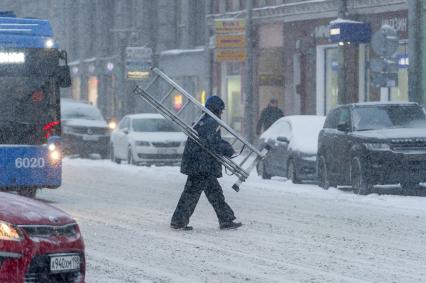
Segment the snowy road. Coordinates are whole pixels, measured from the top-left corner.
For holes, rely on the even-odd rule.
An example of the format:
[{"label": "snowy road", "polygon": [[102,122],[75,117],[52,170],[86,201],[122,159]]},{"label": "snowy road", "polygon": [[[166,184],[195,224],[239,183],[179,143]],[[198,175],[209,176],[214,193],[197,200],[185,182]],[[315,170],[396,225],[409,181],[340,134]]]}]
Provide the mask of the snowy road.
[{"label": "snowy road", "polygon": [[78,220],[86,242],[87,264],[87,282],[317,282],[426,282],[426,198],[382,195],[359,196],[333,189],[325,192],[313,185],[294,185],[281,179],[265,181],[253,175],[237,194],[230,188],[234,179],[229,177],[221,179],[226,197],[237,216],[245,224],[241,229],[233,231],[220,231],[213,210],[203,196],[191,220],[194,231],[173,231],[169,229],[169,221],[185,181],[185,176],[180,174],[177,167],[155,167],[149,168],[114,164],[108,161],[97,160],[65,159],[64,164],[64,183],[61,189],[54,191],[45,190],[38,194],[39,199],[50,203],[70,213]]}]

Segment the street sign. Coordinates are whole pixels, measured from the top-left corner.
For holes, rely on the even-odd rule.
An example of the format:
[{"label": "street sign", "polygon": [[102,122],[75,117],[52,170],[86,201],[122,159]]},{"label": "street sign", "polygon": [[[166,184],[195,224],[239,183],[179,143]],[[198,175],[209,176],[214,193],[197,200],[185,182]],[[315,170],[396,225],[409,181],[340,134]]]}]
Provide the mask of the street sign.
[{"label": "street sign", "polygon": [[372,73],[372,80],[371,82],[372,86],[376,87],[377,88],[386,87],[390,88],[391,87],[397,87],[398,85],[398,74],[396,73]]},{"label": "street sign", "polygon": [[149,78],[150,72],[152,65],[152,49],[145,47],[126,47],[126,63],[125,61],[126,68],[126,75],[127,79],[132,80],[140,80]]},{"label": "street sign", "polygon": [[370,23],[361,22],[349,20],[341,19],[336,19],[338,20],[331,21],[329,27],[330,28],[329,33],[329,40],[332,42],[340,42],[361,43],[368,43],[371,38],[371,27]]},{"label": "street sign", "polygon": [[215,61],[218,62],[241,62],[245,61],[246,57],[246,53],[244,49],[219,49],[215,51]]},{"label": "street sign", "polygon": [[387,59],[382,57],[380,58],[372,58],[370,61],[370,69],[372,72],[383,73],[398,73],[399,69],[399,65],[397,61],[393,59]]},{"label": "street sign", "polygon": [[152,56],[152,50],[151,48],[143,47],[126,47],[126,60],[151,60]]},{"label": "street sign", "polygon": [[389,58],[397,51],[399,44],[399,37],[395,29],[388,25],[383,25],[378,31],[374,33],[371,41],[372,47],[375,53],[381,56]]},{"label": "street sign", "polygon": [[244,35],[222,35],[218,34],[217,36],[216,34],[216,48],[244,48],[246,44],[246,40]]},{"label": "street sign", "polygon": [[217,19],[219,20],[215,20],[215,33],[218,34],[244,34],[245,30],[246,24],[244,19]]}]

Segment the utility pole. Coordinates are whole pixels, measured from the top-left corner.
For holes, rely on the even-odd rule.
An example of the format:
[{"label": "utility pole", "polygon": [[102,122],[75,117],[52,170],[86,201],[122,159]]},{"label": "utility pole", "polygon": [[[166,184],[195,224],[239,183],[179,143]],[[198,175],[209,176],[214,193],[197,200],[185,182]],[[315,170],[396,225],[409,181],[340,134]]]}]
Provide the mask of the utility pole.
[{"label": "utility pole", "polygon": [[412,0],[408,2],[408,26],[409,24],[408,33],[409,38],[408,42],[409,68],[408,67],[409,74],[408,78],[409,82],[409,86],[408,93],[409,101],[418,101],[417,95],[419,91],[419,87],[418,83],[419,79],[418,75],[420,72],[421,63],[420,65],[418,60],[422,58],[418,54],[420,43],[418,39],[419,31],[418,21],[421,21],[418,17],[418,8],[419,4],[420,4],[418,0]]},{"label": "utility pole", "polygon": [[[348,103],[348,95],[346,89],[346,77],[345,54],[345,43],[343,42],[342,44],[338,43],[338,104],[344,104]],[[338,3],[338,18],[343,19],[347,18],[346,17],[346,0],[339,0]]]},{"label": "utility pole", "polygon": [[206,75],[206,84],[205,89],[208,95],[213,95],[212,90],[212,58],[210,50],[210,18],[212,1],[208,0],[205,0],[205,48],[206,68],[207,68]]},{"label": "utility pole", "polygon": [[244,95],[244,133],[246,137],[249,142],[253,143],[255,139],[255,111],[254,106],[253,83],[253,49],[252,16],[253,0],[247,0],[246,3],[246,53],[245,71],[245,75],[244,82],[245,80]]},{"label": "utility pole", "polygon": [[408,92],[409,101],[416,102],[425,106],[426,106],[426,62],[426,27],[424,26],[426,23],[426,4],[421,0],[412,0],[408,2],[408,10],[409,38],[408,42],[409,54],[409,94]]}]

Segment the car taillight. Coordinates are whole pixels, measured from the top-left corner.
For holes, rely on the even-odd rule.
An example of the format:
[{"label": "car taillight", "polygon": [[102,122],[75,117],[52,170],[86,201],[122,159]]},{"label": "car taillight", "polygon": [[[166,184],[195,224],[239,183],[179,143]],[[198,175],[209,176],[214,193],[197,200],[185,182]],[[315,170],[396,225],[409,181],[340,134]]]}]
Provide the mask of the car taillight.
[{"label": "car taillight", "polygon": [[50,122],[44,125],[42,129],[43,129],[44,135],[47,140],[54,132],[56,126],[60,125],[60,121],[52,121],[54,122]]}]

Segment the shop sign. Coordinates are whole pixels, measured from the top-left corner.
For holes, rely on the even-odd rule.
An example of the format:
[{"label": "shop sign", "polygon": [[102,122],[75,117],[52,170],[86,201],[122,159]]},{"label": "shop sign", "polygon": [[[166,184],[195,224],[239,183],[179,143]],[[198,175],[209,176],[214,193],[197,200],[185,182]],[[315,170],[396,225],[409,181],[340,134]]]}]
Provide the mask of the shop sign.
[{"label": "shop sign", "polygon": [[244,19],[218,19],[220,20],[215,20],[215,33],[218,34],[234,34],[245,33],[245,27],[246,27]]},{"label": "shop sign", "polygon": [[282,75],[274,74],[263,74],[259,76],[259,80],[258,82],[259,86],[283,86],[284,82],[284,80]]},{"label": "shop sign", "polygon": [[364,22],[360,22],[349,20],[339,19],[330,22],[330,38],[329,36],[330,41],[335,43],[340,42],[363,43],[368,43],[371,38],[371,27],[369,23]]},{"label": "shop sign", "polygon": [[243,49],[219,49],[215,51],[215,61],[218,62],[240,62],[245,61],[246,57],[246,51]]},{"label": "shop sign", "polygon": [[407,18],[405,17],[396,17],[392,18],[385,19],[382,21],[382,25],[388,25],[392,27],[398,32],[406,33],[407,31],[408,26],[407,23]]},{"label": "shop sign", "polygon": [[244,48],[246,44],[246,40],[244,35],[216,35],[216,48]]},{"label": "shop sign", "polygon": [[147,79],[150,74],[150,70],[152,66],[152,49],[145,47],[126,47],[126,75],[127,79],[132,80],[138,80]]}]

